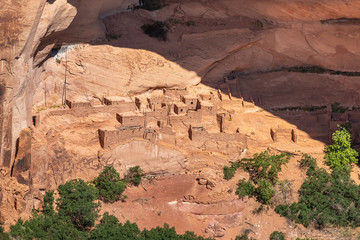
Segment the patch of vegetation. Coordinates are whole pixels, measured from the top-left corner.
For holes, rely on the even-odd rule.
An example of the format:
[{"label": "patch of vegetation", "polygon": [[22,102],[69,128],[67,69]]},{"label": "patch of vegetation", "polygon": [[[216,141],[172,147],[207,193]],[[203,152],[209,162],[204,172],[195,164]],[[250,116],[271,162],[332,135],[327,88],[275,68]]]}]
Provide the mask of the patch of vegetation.
[{"label": "patch of vegetation", "polygon": [[350,122],[345,122],[347,123],[340,124],[340,128],[345,128],[351,135],[352,123]]},{"label": "patch of vegetation", "polygon": [[256,195],[259,201],[265,204],[269,204],[271,199],[275,194],[275,192],[273,188],[273,185],[269,180],[265,179],[261,179],[257,181]]},{"label": "patch of vegetation", "polygon": [[[68,215],[60,215],[53,209],[54,199],[53,195],[53,191],[45,193],[44,200],[43,211],[41,212],[34,211],[32,218],[24,222],[20,217],[16,224],[11,226],[10,236],[16,239],[30,240],[35,239],[44,239],[48,240],[53,239],[62,239],[66,240],[79,239],[87,239],[87,231],[80,231],[72,221],[71,217]],[[80,204],[77,204],[80,198],[76,197],[71,205],[75,205],[80,208]],[[74,193],[78,194],[83,195],[83,192],[80,192],[74,189]],[[59,204],[58,206],[59,210],[60,208]],[[79,216],[80,218],[83,216]]]},{"label": "patch of vegetation", "polygon": [[242,159],[239,163],[242,168],[246,171],[250,173],[251,180],[255,181],[260,180],[269,180],[273,184],[275,184],[278,178],[278,174],[281,170],[282,165],[288,162],[290,158],[290,155],[286,153],[282,153],[278,155],[270,155],[268,151],[265,151],[259,154],[254,154],[253,158],[246,159]]},{"label": "patch of vegetation", "polygon": [[97,178],[95,178],[93,182],[96,188],[98,189],[100,198],[102,200],[105,202],[114,202],[125,198],[127,197],[122,195],[127,185],[128,181],[120,179],[120,174],[111,166],[106,166],[102,172],[101,172]]},{"label": "patch of vegetation", "polygon": [[235,175],[236,171],[240,166],[239,162],[231,162],[231,166],[230,167],[226,166],[225,165],[223,169],[224,179],[228,180],[232,179]]},{"label": "patch of vegetation", "polygon": [[140,0],[139,2],[139,6],[136,8],[140,8],[145,9],[149,11],[152,11],[160,9],[166,6],[165,1],[166,0]]},{"label": "patch of vegetation", "polygon": [[296,240],[316,240],[318,239],[308,238],[296,238]]},{"label": "patch of vegetation", "polygon": [[46,108],[42,107],[43,108],[39,108],[36,113],[38,114],[39,113],[42,111],[46,110]]},{"label": "patch of vegetation", "polygon": [[252,182],[251,180],[247,181],[247,183],[244,179],[239,181],[237,191],[236,189],[236,193],[240,198],[247,196],[252,197],[255,193],[255,187]]},{"label": "patch of vegetation", "polygon": [[[75,179],[60,185],[58,189],[60,197],[56,203],[56,211],[53,207],[54,203],[53,191],[47,192],[44,197],[43,211],[34,211],[31,219],[24,221],[20,218],[16,224],[11,226],[10,234],[13,239],[30,240],[36,239],[51,240],[116,240],[120,239],[125,240],[164,239],[162,240],[212,240],[209,238],[205,238],[196,235],[192,232],[187,232],[184,234],[177,234],[175,228],[171,228],[166,224],[162,227],[158,227],[148,230],[140,231],[136,223],[127,222],[123,224],[119,222],[117,218],[105,212],[98,225],[94,226],[94,222],[98,219],[99,203],[94,202],[97,197],[97,190],[92,184],[79,179]],[[102,177],[109,179],[108,174],[117,180],[116,174],[110,168],[106,168],[102,173]],[[6,234],[1,226],[0,229],[0,239],[6,240],[10,239],[7,232]]]},{"label": "patch of vegetation", "polygon": [[249,237],[249,235],[252,230],[250,229],[245,229],[243,232],[243,234],[236,236],[235,240],[256,240],[255,238]]},{"label": "patch of vegetation", "polygon": [[112,40],[116,40],[120,38],[121,38],[122,35],[120,34],[119,34],[110,33],[106,34],[106,37],[108,41]]},{"label": "patch of vegetation", "polygon": [[50,108],[51,109],[63,107],[65,105],[59,104],[53,104],[55,105],[51,105]]},{"label": "patch of vegetation", "polygon": [[316,159],[315,159],[309,155],[307,154],[303,154],[302,159],[300,161],[300,168],[305,169],[311,168],[315,168],[317,163],[316,164]]},{"label": "patch of vegetation", "polygon": [[57,201],[58,215],[64,217],[68,216],[77,229],[82,230],[87,230],[95,225],[95,221],[99,215],[98,215],[100,203],[93,202],[98,198],[98,190],[91,184],[80,179],[75,179],[64,183],[66,184],[58,186],[58,190],[60,197]]},{"label": "patch of vegetation", "polygon": [[235,240],[255,240],[257,239],[248,236],[248,234],[244,233],[244,234],[236,236]]},{"label": "patch of vegetation", "polygon": [[10,240],[10,237],[8,233],[4,232],[4,228],[0,225],[0,240]]},{"label": "patch of vegetation", "polygon": [[252,22],[252,28],[255,29],[262,29],[264,26],[263,22],[259,20],[255,20],[257,21]]},{"label": "patch of vegetation", "polygon": [[254,154],[254,158],[243,159],[236,162],[232,162],[230,167],[225,166],[223,170],[224,174],[224,178],[228,180],[232,178],[235,174],[237,169],[241,167],[241,168],[250,173],[250,180],[247,182],[244,180],[239,181],[238,186],[236,193],[239,197],[250,196],[248,197],[256,196],[259,201],[265,204],[269,204],[271,199],[275,195],[274,186],[276,183],[278,178],[278,174],[281,170],[281,166],[289,161],[291,155],[284,153],[277,155],[271,155],[266,151],[259,154]]},{"label": "patch of vegetation", "polygon": [[293,185],[292,181],[284,180],[282,181],[278,181],[274,186],[275,195],[271,198],[271,205],[276,206],[280,204],[286,204],[292,202],[293,192],[294,185]]},{"label": "patch of vegetation", "polygon": [[360,187],[353,182],[350,178],[350,169],[346,168],[337,168],[333,169],[332,173],[328,173],[324,169],[318,168],[316,164],[311,164],[307,171],[307,178],[300,188],[300,201],[296,203],[280,205],[275,208],[275,211],[281,215],[302,224],[307,228],[310,224],[319,229],[332,226],[345,226],[356,227],[360,226]]},{"label": "patch of vegetation", "polygon": [[324,74],[336,75],[351,76],[360,76],[360,72],[351,72],[339,71],[328,69],[323,68],[318,66],[300,66],[296,67],[293,67],[282,69],[291,72],[309,73]]},{"label": "patch of vegetation", "polygon": [[349,109],[346,107],[341,106],[339,102],[336,102],[332,104],[331,107],[333,113],[344,113]]},{"label": "patch of vegetation", "polygon": [[285,240],[285,237],[284,233],[278,231],[274,231],[273,234],[272,232],[269,239],[272,240]]},{"label": "patch of vegetation", "polygon": [[143,177],[143,170],[139,167],[141,166],[134,166],[136,167],[132,167],[129,169],[129,173],[126,178],[131,183],[136,186],[140,185],[142,177]]},{"label": "patch of vegetation", "polygon": [[265,211],[266,209],[266,211],[269,210],[269,206],[268,205],[265,209],[265,207],[262,203],[258,208],[255,208],[252,212],[252,214],[259,214]]},{"label": "patch of vegetation", "polygon": [[339,126],[339,130],[335,131],[332,136],[333,144],[326,147],[326,156],[325,154],[326,163],[332,168],[338,168],[342,169],[350,167],[350,163],[357,163],[358,161],[357,156],[358,158],[358,152],[351,147],[351,136],[348,130],[343,127]]},{"label": "patch of vegetation", "polygon": [[168,40],[167,35],[169,30],[169,26],[163,22],[159,21],[154,21],[154,22],[142,25],[141,28],[145,34],[146,34],[151,37],[158,39],[160,41],[166,41]]},{"label": "patch of vegetation", "polygon": [[292,107],[276,108],[271,109],[274,111],[306,111],[311,112],[318,111],[326,109],[326,105],[321,105],[323,106],[298,106]]}]

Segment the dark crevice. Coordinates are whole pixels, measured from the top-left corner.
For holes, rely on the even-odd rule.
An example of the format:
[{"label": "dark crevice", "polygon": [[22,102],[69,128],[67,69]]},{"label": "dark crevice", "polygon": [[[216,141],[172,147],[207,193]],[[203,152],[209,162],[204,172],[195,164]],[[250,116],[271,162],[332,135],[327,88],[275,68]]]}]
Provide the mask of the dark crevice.
[{"label": "dark crevice", "polygon": [[16,146],[15,153],[15,159],[16,159],[19,149],[19,139],[18,137],[16,141],[16,145],[15,148]]},{"label": "dark crevice", "polygon": [[320,23],[323,24],[344,24],[355,25],[359,25],[360,23],[360,18],[340,18],[336,19],[330,19],[320,20]]},{"label": "dark crevice", "polygon": [[277,72],[287,72],[308,73],[321,74],[338,75],[352,77],[356,77],[360,76],[360,72],[354,71],[341,71],[329,69],[318,66],[297,66],[293,67],[290,67],[274,69],[265,71],[249,72],[236,72],[234,71],[229,74],[228,78],[231,80],[235,79],[237,77],[249,75],[254,74],[268,73]]}]

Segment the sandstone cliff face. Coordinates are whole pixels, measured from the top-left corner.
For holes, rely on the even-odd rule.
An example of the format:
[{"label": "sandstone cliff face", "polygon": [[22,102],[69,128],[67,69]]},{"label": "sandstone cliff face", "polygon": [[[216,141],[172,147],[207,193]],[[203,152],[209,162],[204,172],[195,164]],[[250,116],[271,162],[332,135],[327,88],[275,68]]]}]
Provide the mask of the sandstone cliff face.
[{"label": "sandstone cliff face", "polygon": [[[137,3],[132,0],[88,0],[54,1],[34,0],[23,2],[15,1],[5,1],[0,13],[0,112],[0,164],[4,173],[0,198],[3,209],[11,205],[14,212],[29,212],[33,206],[38,207],[41,191],[62,183],[70,178],[93,176],[105,163],[112,163],[129,148],[149,149],[155,147],[140,143],[130,143],[111,152],[99,154],[95,151],[89,151],[89,146],[76,147],[50,126],[37,136],[32,144],[32,154],[27,154],[22,139],[29,138],[27,129],[20,135],[21,130],[32,125],[32,117],[39,109],[61,103],[65,74],[67,79],[68,98],[82,96],[100,98],[105,95],[129,96],[160,88],[182,88],[201,83],[215,87],[224,75],[232,71],[254,72],[307,64],[343,71],[358,71],[358,62],[360,57],[359,26],[352,24],[322,24],[319,20],[359,17],[360,1],[272,0],[181,1],[169,0],[169,5],[158,11],[150,12],[143,10],[127,11],[128,6]],[[177,150],[163,148],[151,151],[147,172],[177,172],[182,170],[185,159],[184,154]],[[163,21],[175,19],[170,26],[169,41],[161,42],[144,34],[140,26],[151,21]],[[50,53],[62,47],[57,60]],[[15,198],[33,200],[28,206]],[[160,159],[158,165],[152,165],[151,159]],[[89,144],[96,142],[91,134]],[[166,164],[167,158],[173,158],[173,162]],[[28,194],[31,189],[42,190]],[[122,162],[129,162],[129,158],[122,158]],[[33,185],[29,184],[29,178],[33,179]],[[115,35],[117,39],[108,38]],[[17,150],[22,149],[16,157]],[[72,130],[69,126],[69,137]],[[124,171],[119,164],[118,169]],[[13,165],[15,173],[11,173]],[[17,148],[17,138],[20,144]]]}]

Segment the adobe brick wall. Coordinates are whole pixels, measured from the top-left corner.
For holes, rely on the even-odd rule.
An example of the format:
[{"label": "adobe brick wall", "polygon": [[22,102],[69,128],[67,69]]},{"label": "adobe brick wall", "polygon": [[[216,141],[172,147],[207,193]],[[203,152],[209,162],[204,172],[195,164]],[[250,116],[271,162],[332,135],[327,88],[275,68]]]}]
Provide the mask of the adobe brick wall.
[{"label": "adobe brick wall", "polygon": [[124,113],[117,113],[116,115],[116,119],[124,126],[144,126],[145,117],[142,115],[135,114],[133,115],[128,115]]},{"label": "adobe brick wall", "polygon": [[65,102],[68,107],[72,109],[77,108],[91,108],[93,105],[93,101],[79,101],[66,99],[66,101]]},{"label": "adobe brick wall", "polygon": [[99,141],[102,148],[106,148],[114,144],[116,144],[124,140],[141,137],[142,138],[144,133],[144,129],[140,127],[138,128],[133,128],[115,129],[117,128],[111,129],[98,129]]}]

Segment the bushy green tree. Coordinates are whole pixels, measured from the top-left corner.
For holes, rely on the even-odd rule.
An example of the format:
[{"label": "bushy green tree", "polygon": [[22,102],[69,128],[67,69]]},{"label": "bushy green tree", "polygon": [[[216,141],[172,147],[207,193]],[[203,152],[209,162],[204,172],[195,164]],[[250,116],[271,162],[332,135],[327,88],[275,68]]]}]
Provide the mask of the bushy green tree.
[{"label": "bushy green tree", "polygon": [[141,232],[138,227],[136,223],[131,223],[128,221],[124,224],[120,223],[116,217],[105,212],[100,222],[92,232],[91,232],[89,240],[119,240],[117,239],[128,240],[137,239],[139,236]]},{"label": "bushy green tree", "polygon": [[73,224],[80,230],[86,230],[93,226],[95,222],[99,215],[98,215],[100,203],[94,202],[98,197],[98,190],[91,184],[80,179],[75,179],[65,183],[64,185],[60,185],[58,189],[60,197],[57,201],[57,205],[58,211],[59,216],[69,216]]},{"label": "bushy green tree", "polygon": [[357,151],[351,148],[351,136],[349,132],[343,127],[338,126],[340,129],[338,130],[332,135],[333,143],[332,145],[326,146],[326,156],[325,154],[326,163],[332,168],[340,168],[342,169],[347,167],[352,163],[356,163],[358,162],[357,158],[358,154]]},{"label": "bushy green tree", "polygon": [[143,177],[143,170],[139,167],[141,166],[134,166],[136,167],[132,167],[129,169],[129,173],[126,178],[130,181],[130,183],[134,184],[136,186],[140,185],[142,177]]},{"label": "bushy green tree", "polygon": [[67,240],[78,239],[78,240],[87,239],[87,232],[80,231],[75,227],[71,221],[70,217],[62,217],[56,214],[46,216],[46,215],[35,213],[31,219],[24,222],[23,220],[19,219],[17,223],[11,226],[11,230],[10,232],[11,236],[17,239],[27,240],[38,239],[48,240],[61,239]]},{"label": "bushy green tree", "polygon": [[54,207],[53,208],[54,200],[54,196],[53,198],[54,191],[47,191],[44,196],[43,213],[45,215],[50,216],[54,214],[55,214]]},{"label": "bushy green tree", "polygon": [[0,240],[10,240],[10,237],[8,233],[4,232],[4,228],[0,225]]},{"label": "bushy green tree", "polygon": [[[269,204],[272,197],[274,196],[275,192],[273,188],[277,181],[279,172],[281,171],[282,165],[288,162],[290,158],[290,154],[283,153],[276,155],[271,155],[267,150],[258,154],[254,154],[254,158],[247,158],[236,162],[232,162],[230,167],[225,166],[223,169],[224,171],[224,178],[228,180],[232,178],[235,174],[237,168],[241,167],[250,174],[250,180],[246,182],[243,180],[239,181],[238,186],[236,193],[239,197],[250,196],[256,196],[259,201],[265,204]],[[255,182],[257,186],[255,188],[254,184]]]},{"label": "bushy green tree", "polygon": [[101,199],[106,202],[114,202],[121,199],[122,198],[122,194],[124,191],[126,187],[127,183],[127,181],[122,181],[118,172],[111,166],[106,166],[102,172],[101,172],[97,178],[95,178],[93,182],[95,186],[98,190],[100,199]]},{"label": "bushy green tree", "polygon": [[254,158],[242,159],[239,163],[242,168],[250,173],[250,176],[253,181],[257,181],[259,179],[264,179],[268,180],[273,184],[275,184],[278,178],[278,174],[281,170],[282,165],[288,162],[290,158],[290,155],[286,153],[282,153],[277,155],[271,155],[268,151],[264,151],[259,154],[254,154]]},{"label": "bushy green tree", "polygon": [[290,204],[280,205],[275,208],[275,211],[281,215],[293,220],[297,223],[300,223],[307,227],[311,224],[320,229],[329,226],[345,226],[356,227],[360,226],[360,187],[353,182],[350,177],[350,169],[334,168],[331,174],[322,169],[315,166],[312,170],[311,166],[307,172],[307,178],[302,185],[300,191],[300,202]]}]

